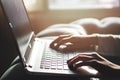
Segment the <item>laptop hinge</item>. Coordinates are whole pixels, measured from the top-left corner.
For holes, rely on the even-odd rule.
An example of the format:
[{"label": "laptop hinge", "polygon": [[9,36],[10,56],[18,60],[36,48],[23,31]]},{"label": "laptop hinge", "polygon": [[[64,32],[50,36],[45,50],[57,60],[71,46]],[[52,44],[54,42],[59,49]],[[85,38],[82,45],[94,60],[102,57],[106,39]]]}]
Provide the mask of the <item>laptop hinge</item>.
[{"label": "laptop hinge", "polygon": [[32,67],[32,66],[28,64],[26,64],[25,67],[33,68]]},{"label": "laptop hinge", "polygon": [[32,32],[31,37],[29,41],[27,49],[25,55],[24,55],[26,62],[28,61],[31,54],[30,54],[33,44],[35,40],[34,32],[33,34]]}]

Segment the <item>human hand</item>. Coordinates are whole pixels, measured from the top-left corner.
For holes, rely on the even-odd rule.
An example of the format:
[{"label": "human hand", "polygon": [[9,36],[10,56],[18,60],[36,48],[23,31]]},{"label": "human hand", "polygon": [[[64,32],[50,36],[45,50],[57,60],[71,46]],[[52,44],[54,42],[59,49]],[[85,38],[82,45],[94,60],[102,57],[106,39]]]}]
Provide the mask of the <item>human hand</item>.
[{"label": "human hand", "polygon": [[60,36],[50,44],[50,47],[55,50],[58,51],[67,53],[65,52],[72,52],[87,51],[93,51],[94,49],[94,45],[98,44],[97,43],[97,41],[96,36],[90,35],[81,35],[77,36],[73,35],[62,35]]},{"label": "human hand", "polygon": [[[86,72],[83,74],[87,75],[98,76],[106,76],[110,77],[111,75],[111,77],[115,76],[119,76],[120,72],[120,66],[113,63],[104,58],[97,53],[95,52],[91,52],[93,53],[82,53],[74,57],[69,60],[67,61],[69,62],[67,62],[70,69],[78,73]],[[84,71],[81,70],[82,66],[89,66],[98,71],[98,73],[94,74],[89,72],[88,70],[88,72]]]}]

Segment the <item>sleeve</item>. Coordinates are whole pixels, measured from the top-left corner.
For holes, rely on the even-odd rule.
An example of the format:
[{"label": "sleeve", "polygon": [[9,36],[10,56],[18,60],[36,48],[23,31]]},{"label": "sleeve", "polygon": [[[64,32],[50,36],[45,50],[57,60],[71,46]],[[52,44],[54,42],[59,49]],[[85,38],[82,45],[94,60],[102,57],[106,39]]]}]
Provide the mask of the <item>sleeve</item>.
[{"label": "sleeve", "polygon": [[115,35],[109,34],[111,35],[99,35],[98,38],[98,44],[99,48],[98,46],[98,52],[104,53],[105,54],[118,55],[120,56],[120,35]]}]

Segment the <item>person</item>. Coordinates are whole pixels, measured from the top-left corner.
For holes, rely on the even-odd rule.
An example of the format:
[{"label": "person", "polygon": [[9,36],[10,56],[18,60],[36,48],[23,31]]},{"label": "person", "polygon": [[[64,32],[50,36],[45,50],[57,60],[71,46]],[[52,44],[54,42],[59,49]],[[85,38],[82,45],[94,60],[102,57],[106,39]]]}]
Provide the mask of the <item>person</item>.
[{"label": "person", "polygon": [[[81,72],[81,66],[92,66],[90,67],[94,68],[100,72],[100,74],[95,75],[98,76],[112,76],[110,77],[116,76],[116,77],[120,75],[120,65],[115,64],[105,58],[100,55],[100,52],[106,52],[103,54],[108,53],[114,53],[114,55],[119,55],[120,51],[120,35],[116,35],[108,34],[107,35],[103,34],[94,34],[90,35],[83,36],[83,35],[78,36],[70,35],[62,35],[58,37],[58,38],[51,43],[50,47],[55,50],[59,51],[63,53],[67,53],[71,52],[82,51],[82,53],[81,53],[76,56],[72,58],[67,61],[68,65],[70,68],[72,70],[79,73]],[[83,53],[83,51],[91,51],[87,53]]]},{"label": "person", "polygon": [[[120,40],[120,36],[118,35],[113,35],[105,34],[107,35],[98,34],[94,34],[88,35],[85,30],[84,30],[82,26],[73,24],[56,24],[58,25],[53,25],[37,34],[37,37],[41,37],[45,38],[51,36],[51,37],[58,36],[60,37],[56,38],[52,38],[55,39],[50,45],[51,48],[55,50],[59,51],[63,53],[76,52],[83,52],[90,51],[90,54],[83,54],[83,53],[78,55],[78,56],[73,57],[72,59],[68,60],[68,65],[70,68],[72,70],[79,73],[80,71],[80,67],[84,65],[88,65],[98,70],[101,74],[104,73],[103,75],[110,75],[99,70],[111,71],[111,75],[115,73],[119,73],[119,65],[117,65],[109,61],[101,56],[100,57],[100,53],[101,53],[105,52],[106,56],[108,53],[117,53],[111,55],[119,55],[118,53],[120,52],[119,48]],[[17,62],[19,63],[16,63],[11,66],[6,71],[2,76],[0,79],[3,80],[22,80],[23,78],[31,80],[35,78],[36,77],[30,76],[24,71],[24,69],[22,65],[21,67],[21,62]],[[82,59],[82,63],[76,64],[76,63],[80,61],[80,59]],[[80,58],[83,56],[84,56],[84,59]],[[96,53],[92,54],[94,53],[92,52],[98,52]],[[72,30],[72,35],[71,33]],[[62,35],[60,36],[58,35]],[[64,27],[61,27],[62,26]],[[97,67],[99,68],[96,68]]]},{"label": "person", "polygon": [[[119,77],[120,71],[120,65],[115,64],[105,58],[101,56],[99,52],[102,50],[99,50],[105,47],[108,48],[103,50],[109,51],[107,50],[110,49],[113,49],[108,52],[113,52],[118,53],[120,52],[119,48],[120,40],[120,35],[109,35],[97,34],[94,34],[90,35],[78,35],[80,36],[72,35],[61,35],[53,41],[50,45],[51,48],[55,50],[63,53],[76,52],[76,51],[81,52],[81,53],[76,56],[75,56],[67,61],[69,68],[74,71],[78,73],[81,73],[81,66],[90,66],[94,68],[100,72],[101,73],[94,76],[98,77],[100,76],[115,77]],[[31,79],[29,80],[36,78],[30,76],[25,73],[23,68],[21,67],[23,66],[14,66],[16,65],[20,65],[20,63],[18,63],[14,65],[12,71],[10,70],[6,71],[6,74],[2,76],[1,80],[16,80],[20,79],[18,77],[27,79]],[[10,76],[14,74],[15,75],[16,73],[17,77],[12,77]],[[59,47],[62,45],[64,45],[64,47]],[[83,51],[91,51],[89,52],[85,52]],[[107,46],[109,47],[106,47]],[[20,75],[21,74],[23,75]]]}]

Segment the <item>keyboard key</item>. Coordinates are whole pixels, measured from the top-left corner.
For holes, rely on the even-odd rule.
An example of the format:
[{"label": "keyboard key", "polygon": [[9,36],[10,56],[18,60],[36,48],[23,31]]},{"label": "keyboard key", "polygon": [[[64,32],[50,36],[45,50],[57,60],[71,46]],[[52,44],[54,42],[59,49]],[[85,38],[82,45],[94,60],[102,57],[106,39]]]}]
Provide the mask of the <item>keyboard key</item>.
[{"label": "keyboard key", "polygon": [[58,71],[59,70],[62,70],[63,69],[63,65],[59,66],[61,65],[57,66]]},{"label": "keyboard key", "polygon": [[57,68],[56,65],[52,65],[51,68],[52,69],[56,70],[55,69]]},{"label": "keyboard key", "polygon": [[66,65],[65,64],[63,69],[65,70],[68,70],[68,66]]}]

